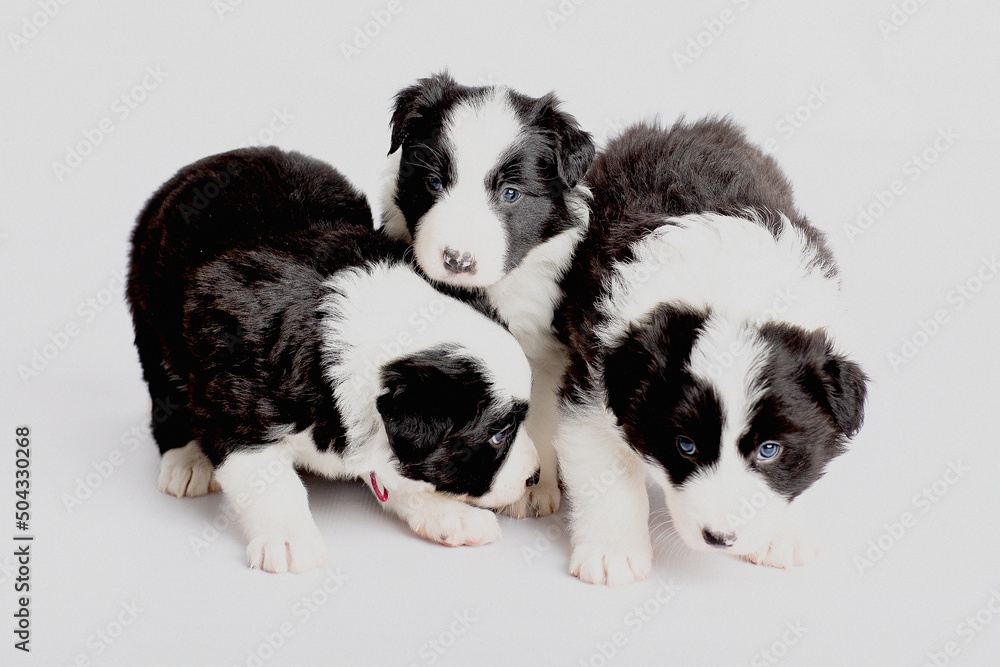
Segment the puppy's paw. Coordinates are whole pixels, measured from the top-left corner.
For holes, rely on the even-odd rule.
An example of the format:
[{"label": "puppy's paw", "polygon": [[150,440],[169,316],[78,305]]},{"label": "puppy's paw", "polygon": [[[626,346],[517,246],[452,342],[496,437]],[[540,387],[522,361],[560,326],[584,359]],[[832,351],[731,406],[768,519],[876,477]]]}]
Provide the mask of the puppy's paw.
[{"label": "puppy's paw", "polygon": [[192,441],[183,447],[169,450],[162,455],[161,468],[158,480],[158,486],[161,491],[179,497],[197,497],[221,490],[215,478],[212,465],[201,449],[197,441]]},{"label": "puppy's paw", "polygon": [[430,514],[420,517],[411,523],[411,528],[419,535],[429,540],[449,546],[477,546],[493,542],[501,536],[501,529],[496,515],[488,510],[476,508],[456,502],[446,509],[442,508]]},{"label": "puppy's paw", "polygon": [[581,544],[575,547],[572,554],[570,570],[572,575],[587,583],[615,586],[641,581],[649,575],[652,569],[652,551],[647,539],[646,544],[627,546],[602,542],[590,542]]},{"label": "puppy's paw", "polygon": [[527,489],[525,495],[519,500],[506,507],[500,512],[516,519],[522,519],[528,517],[543,517],[551,515],[559,509],[561,496],[557,481],[549,483],[541,483]]},{"label": "puppy's paw", "polygon": [[297,530],[287,529],[283,534],[259,536],[249,541],[247,549],[248,562],[251,568],[276,573],[290,572],[294,574],[299,574],[327,566],[327,561],[325,544],[315,525]]},{"label": "puppy's paw", "polygon": [[817,557],[818,551],[809,540],[798,534],[779,535],[772,540],[766,549],[750,554],[741,556],[742,559],[754,564],[785,569],[807,565]]}]

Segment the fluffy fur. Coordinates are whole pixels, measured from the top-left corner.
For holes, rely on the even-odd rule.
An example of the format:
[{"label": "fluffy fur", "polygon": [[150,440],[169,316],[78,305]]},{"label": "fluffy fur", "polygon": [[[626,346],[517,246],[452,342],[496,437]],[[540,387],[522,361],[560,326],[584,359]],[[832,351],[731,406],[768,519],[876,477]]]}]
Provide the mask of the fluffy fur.
[{"label": "fluffy fur", "polygon": [[486,543],[500,535],[496,516],[481,507],[498,508],[519,500],[536,477],[538,457],[524,426],[531,386],[530,367],[516,340],[503,327],[467,305],[434,289],[403,259],[408,247],[374,231],[367,201],[340,174],[326,164],[301,155],[271,148],[240,150],[208,158],[183,169],[154,195],[140,216],[133,237],[128,289],[140,359],[154,405],[154,436],[163,454],[160,487],[176,495],[198,495],[219,486],[235,507],[248,542],[249,565],[275,572],[302,572],[325,563],[325,544],[310,514],[305,489],[295,469],[304,468],[332,477],[374,477],[390,493],[386,505],[420,534],[449,545]]},{"label": "fluffy fur", "polygon": [[793,500],[813,483],[861,426],[866,390],[865,373],[837,346],[837,323],[841,310],[836,266],[822,236],[793,206],[791,187],[774,161],[748,142],[741,131],[727,120],[707,119],[692,124],[678,123],[667,131],[651,124],[630,127],[598,156],[586,179],[594,194],[589,232],[563,288],[569,295],[556,318],[571,352],[561,403],[563,418],[555,439],[569,502],[573,549],[571,571],[585,581],[614,585],[644,578],[651,570],[652,554],[647,525],[648,503],[644,481],[647,471],[663,487],[674,528],[685,543],[697,550],[719,550],[780,568],[803,563],[813,550],[797,536]]},{"label": "fluffy fur", "polygon": [[556,510],[559,502],[555,453],[550,444],[552,425],[556,417],[556,394],[566,355],[552,330],[553,312],[563,296],[559,286],[587,224],[586,189],[579,183],[594,156],[594,143],[570,115],[560,111],[552,94],[533,99],[502,86],[463,87],[444,73],[417,82],[397,94],[391,121],[391,167],[384,199],[384,230],[391,236],[411,244],[419,267],[431,278],[486,298],[521,344],[533,367],[534,383],[528,426],[542,459],[541,481],[510,512],[517,518],[531,512],[543,515]]}]

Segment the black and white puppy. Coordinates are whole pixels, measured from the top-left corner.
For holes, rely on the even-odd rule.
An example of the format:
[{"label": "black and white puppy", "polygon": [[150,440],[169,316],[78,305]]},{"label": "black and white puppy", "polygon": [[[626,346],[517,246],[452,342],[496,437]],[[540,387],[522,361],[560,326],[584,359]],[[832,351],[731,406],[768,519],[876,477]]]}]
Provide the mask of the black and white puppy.
[{"label": "black and white puppy", "polygon": [[836,325],[841,313],[837,268],[822,236],[794,207],[791,187],[775,162],[747,141],[741,130],[726,120],[708,119],[691,124],[677,123],[669,132],[651,124],[630,127],[597,157],[586,179],[594,194],[589,232],[565,287],[569,296],[556,318],[572,351],[561,403],[563,418],[555,438],[569,503],[572,543],[571,572],[583,581],[613,585],[643,579],[651,570],[646,472],[663,487],[675,532],[695,550],[719,550],[762,564],[785,568],[802,563],[813,554],[796,529],[793,501],[818,478],[862,425],[867,377],[839,346]]},{"label": "black and white puppy", "polygon": [[586,189],[579,183],[594,157],[594,144],[589,134],[580,129],[573,117],[560,110],[553,94],[534,99],[502,86],[467,87],[458,84],[445,73],[421,80],[397,94],[391,120],[391,147],[392,165],[384,198],[384,230],[393,237],[411,243],[418,265],[431,279],[484,295],[523,347],[533,368],[534,380],[528,426],[542,463],[540,483],[519,503],[508,509],[515,518],[534,513],[545,515],[558,509],[559,499],[555,453],[550,441],[557,414],[557,391],[567,355],[551,328],[554,310],[563,296],[559,286],[587,224]]},{"label": "black and white puppy", "polygon": [[325,564],[325,543],[312,518],[296,466],[332,478],[363,477],[386,507],[424,537],[450,545],[487,543],[501,534],[495,514],[483,508],[500,508],[518,500],[537,478],[538,456],[523,427],[530,393],[530,367],[516,340],[500,325],[464,303],[438,292],[402,259],[408,247],[375,231],[366,199],[330,166],[299,154],[268,148],[239,150],[205,159],[181,170],[155,194],[141,214],[133,235],[128,290],[138,351],[154,407],[154,436],[162,452],[161,489],[177,495],[200,495],[213,489],[213,478],[235,508],[247,539],[249,565],[274,572],[302,572]]}]

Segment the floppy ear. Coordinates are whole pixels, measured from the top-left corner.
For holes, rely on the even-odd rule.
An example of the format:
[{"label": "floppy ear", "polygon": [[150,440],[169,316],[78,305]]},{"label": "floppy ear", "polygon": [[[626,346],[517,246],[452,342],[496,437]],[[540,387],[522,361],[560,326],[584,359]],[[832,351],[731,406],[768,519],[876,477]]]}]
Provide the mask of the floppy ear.
[{"label": "floppy ear", "polygon": [[620,424],[625,424],[629,413],[640,394],[643,384],[648,378],[653,358],[652,354],[637,338],[629,336],[625,341],[611,352],[605,359],[604,378],[608,406]]},{"label": "floppy ear", "polygon": [[799,381],[805,389],[829,416],[837,427],[848,437],[856,435],[863,421],[868,378],[858,364],[835,352],[829,338],[823,330],[810,333],[803,341],[800,348],[806,356],[805,366],[800,372]]},{"label": "floppy ear", "polygon": [[825,395],[826,406],[835,424],[849,437],[856,435],[863,422],[868,378],[859,365],[831,351],[818,373]]},{"label": "floppy ear", "polygon": [[391,135],[391,144],[389,154],[395,153],[407,138],[413,122],[421,117],[421,109],[428,106],[432,106],[443,101],[447,94],[458,85],[446,71],[420,80],[415,84],[408,87],[397,93],[394,99],[394,106],[390,121]]},{"label": "floppy ear", "polygon": [[653,311],[648,321],[629,327],[625,340],[605,358],[604,376],[608,406],[622,425],[631,421],[628,416],[655,383],[659,389],[657,396],[663,397],[662,390],[679,391],[682,383],[679,368],[672,368],[671,360],[686,358],[705,318],[699,313],[662,306]]},{"label": "floppy ear", "polygon": [[383,392],[376,400],[376,407],[383,421],[390,446],[402,463],[413,463],[423,459],[428,448],[438,444],[440,425],[433,420],[427,406],[428,398],[425,391],[420,391],[419,369],[409,368],[385,368],[382,374]]},{"label": "floppy ear", "polygon": [[582,129],[572,115],[558,110],[559,102],[551,92],[538,100],[535,111],[536,122],[552,136],[554,143],[554,151],[556,159],[556,168],[560,179],[567,188],[573,188],[585,175],[595,156],[595,146],[591,135]]}]

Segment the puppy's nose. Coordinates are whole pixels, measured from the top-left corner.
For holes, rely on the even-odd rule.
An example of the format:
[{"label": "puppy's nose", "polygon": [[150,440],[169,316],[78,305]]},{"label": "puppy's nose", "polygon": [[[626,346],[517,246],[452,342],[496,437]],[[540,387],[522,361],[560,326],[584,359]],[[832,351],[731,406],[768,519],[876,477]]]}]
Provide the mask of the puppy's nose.
[{"label": "puppy's nose", "polygon": [[736,536],[735,532],[725,533],[717,533],[710,531],[707,529],[703,529],[702,534],[703,538],[707,544],[714,547],[723,548],[731,547],[736,542]]},{"label": "puppy's nose", "polygon": [[539,483],[540,475],[540,470],[535,470],[534,474],[529,478],[525,482],[526,487],[532,487]]},{"label": "puppy's nose", "polygon": [[476,261],[470,252],[460,252],[449,247],[443,251],[443,259],[444,267],[449,271],[453,273],[475,273],[476,267]]}]

